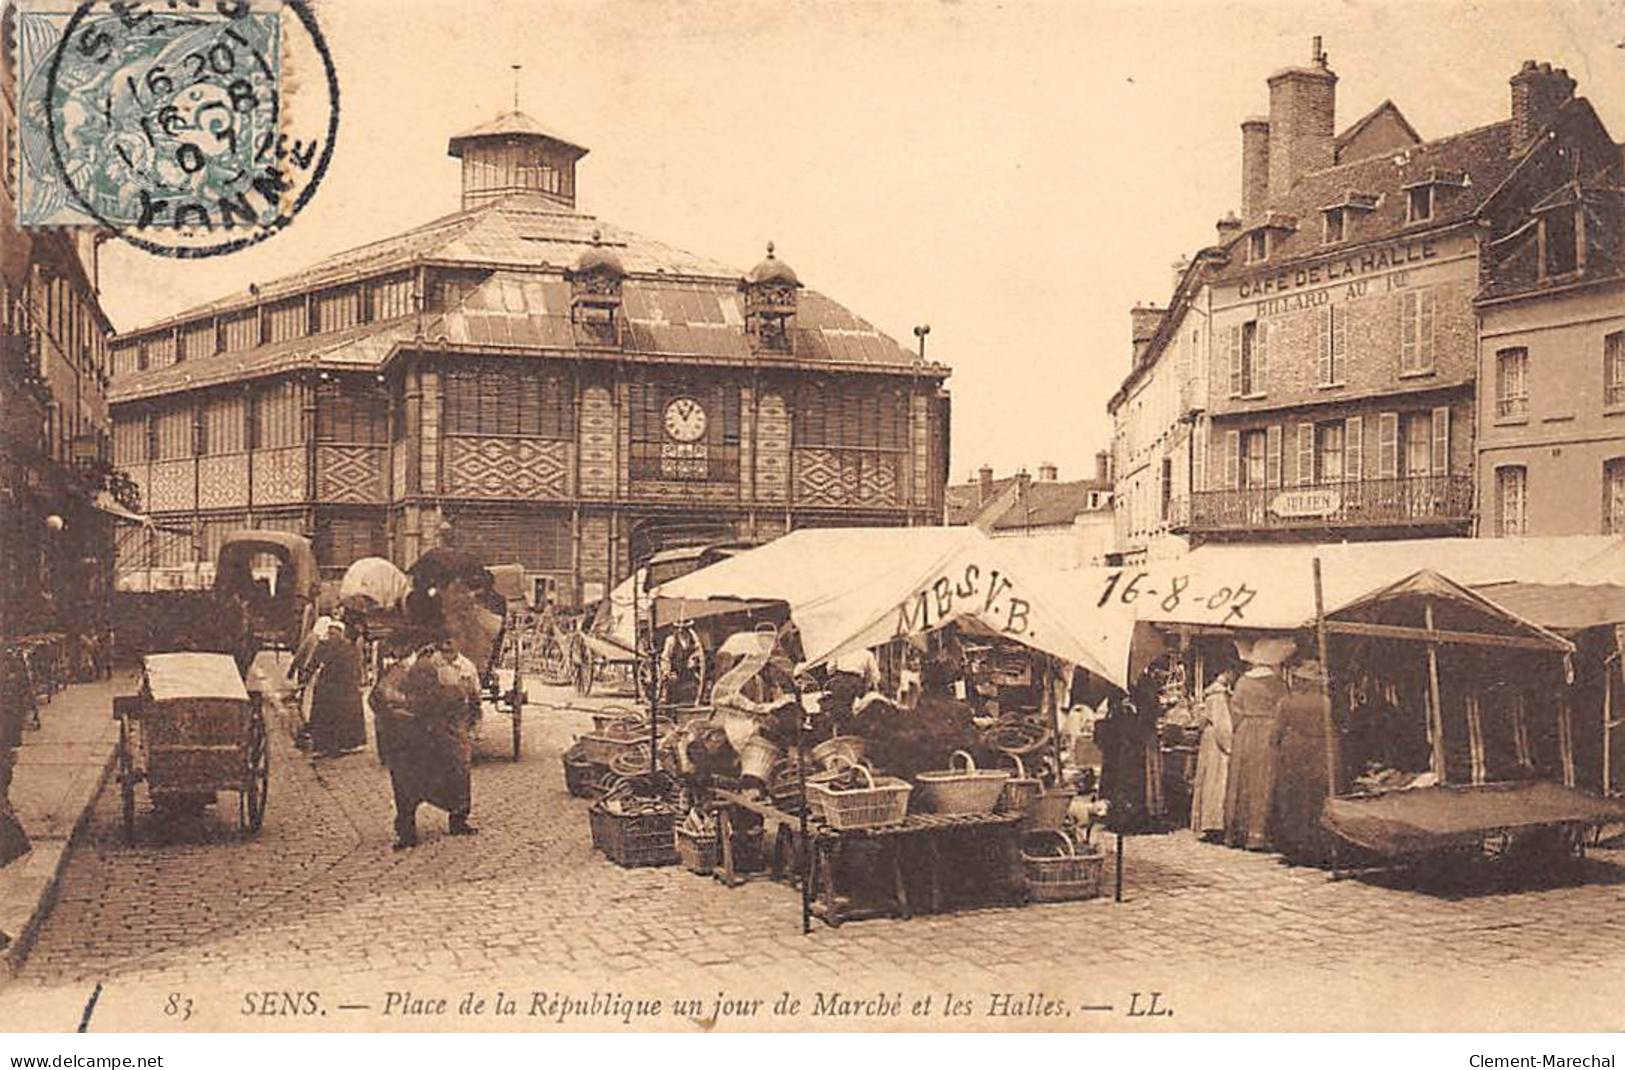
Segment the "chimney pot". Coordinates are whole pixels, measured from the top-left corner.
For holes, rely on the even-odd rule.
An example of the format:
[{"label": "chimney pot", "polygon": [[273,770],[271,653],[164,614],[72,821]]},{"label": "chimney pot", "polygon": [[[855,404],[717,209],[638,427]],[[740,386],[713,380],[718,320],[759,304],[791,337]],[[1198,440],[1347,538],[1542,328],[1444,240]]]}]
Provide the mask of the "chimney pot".
[{"label": "chimney pot", "polygon": [[1109,451],[1101,450],[1095,454],[1096,464],[1096,479],[1100,482],[1109,482],[1111,478],[1111,455]]},{"label": "chimney pot", "polygon": [[1253,219],[1266,210],[1269,188],[1269,149],[1270,121],[1263,116],[1252,116],[1241,122],[1242,142],[1242,179],[1241,202],[1243,219]]}]

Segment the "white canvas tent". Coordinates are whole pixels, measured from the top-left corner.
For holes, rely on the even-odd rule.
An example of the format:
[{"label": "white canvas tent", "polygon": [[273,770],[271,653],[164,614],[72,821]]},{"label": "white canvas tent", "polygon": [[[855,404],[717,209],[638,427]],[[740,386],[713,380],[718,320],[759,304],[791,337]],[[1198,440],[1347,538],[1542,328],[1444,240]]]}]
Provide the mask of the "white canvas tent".
[{"label": "white canvas tent", "polygon": [[1028,562],[972,528],[870,528],[862,529],[804,529],[661,586],[655,594],[663,603],[680,603],[673,615],[700,615],[700,601],[783,601],[799,631],[807,664],[814,667],[840,654],[931,631],[955,621],[972,621],[981,628],[1059,657],[1122,686],[1134,621],[1132,612],[1116,606],[1088,608],[1059,603],[1052,592],[1056,572]]}]

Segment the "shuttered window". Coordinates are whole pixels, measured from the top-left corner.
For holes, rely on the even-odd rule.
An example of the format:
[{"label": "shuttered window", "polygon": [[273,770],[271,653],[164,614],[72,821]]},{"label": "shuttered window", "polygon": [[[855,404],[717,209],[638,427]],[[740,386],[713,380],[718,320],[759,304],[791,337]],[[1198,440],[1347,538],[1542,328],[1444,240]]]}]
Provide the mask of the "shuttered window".
[{"label": "shuttered window", "polygon": [[219,454],[240,452],[245,448],[244,435],[244,404],[241,394],[233,393],[211,397],[203,406],[203,440],[201,452]]},{"label": "shuttered window", "polygon": [[1526,529],[1527,471],[1523,466],[1505,466],[1495,469],[1496,498],[1495,533],[1501,536],[1519,536],[1524,534]]},{"label": "shuttered window", "polygon": [[1267,450],[1266,459],[1266,486],[1279,487],[1283,482],[1283,428],[1279,425],[1274,425],[1267,428],[1266,435]]},{"label": "shuttered window", "polygon": [[258,449],[295,446],[301,442],[299,405],[296,387],[291,381],[263,383],[254,387],[250,400],[249,437],[249,448]]},{"label": "shuttered window", "polygon": [[1228,331],[1229,383],[1229,394],[1233,397],[1242,396],[1244,389],[1242,363],[1242,325],[1232,325]]},{"label": "shuttered window", "polygon": [[1435,302],[1432,290],[1410,290],[1401,294],[1399,299],[1401,348],[1400,355],[1400,373],[1405,374],[1420,373],[1432,370],[1434,363],[1434,334]]},{"label": "shuttered window", "polygon": [[1225,484],[1228,489],[1238,489],[1240,485],[1240,432],[1235,430],[1225,432]]},{"label": "shuttered window", "polygon": [[1603,476],[1602,533],[1612,535],[1625,534],[1625,458],[1614,458],[1604,463]]},{"label": "shuttered window", "polygon": [[1308,485],[1315,482],[1316,426],[1312,423],[1305,422],[1297,424],[1297,435],[1296,450],[1297,464],[1294,482],[1298,485]]},{"label": "shuttered window", "polygon": [[572,529],[569,515],[548,512],[541,513],[514,510],[472,510],[451,513],[451,537],[455,546],[474,555],[483,563],[490,565],[518,563],[530,571],[566,571],[572,567]]},{"label": "shuttered window", "polygon": [[1341,420],[1318,425],[1315,431],[1317,442],[1316,456],[1313,462],[1315,481],[1325,484],[1340,482],[1345,479],[1345,424]]},{"label": "shuttered window", "polygon": [[1450,411],[1448,407],[1435,407],[1431,413],[1431,474],[1438,476],[1448,475],[1450,467]]},{"label": "shuttered window", "polygon": [[388,556],[386,520],[380,515],[330,515],[318,518],[314,548],[319,562],[324,568],[337,570],[346,568],[360,558],[371,556]]},{"label": "shuttered window", "polygon": [[1363,417],[1348,417],[1344,422],[1344,441],[1345,445],[1344,476],[1346,480],[1357,481],[1363,478],[1363,456],[1364,450]]},{"label": "shuttered window", "polygon": [[562,377],[541,375],[532,370],[480,366],[455,369],[446,375],[446,426],[448,434],[490,437],[527,437],[565,440],[573,435],[572,404],[569,380]]},{"label": "shuttered window", "polygon": [[1191,466],[1191,475],[1192,491],[1201,491],[1207,489],[1207,466],[1208,438],[1205,427],[1198,425],[1192,445]]},{"label": "shuttered window", "polygon": [[1341,385],[1346,364],[1346,313],[1334,306],[1328,306],[1320,311],[1316,324],[1317,383],[1324,386]]},{"label": "shuttered window", "polygon": [[370,380],[342,380],[322,383],[318,386],[316,417],[318,442],[350,444],[381,444],[387,441],[387,410],[388,396],[384,389]]},{"label": "shuttered window", "polygon": [[802,384],[795,393],[795,408],[792,415],[794,444],[799,447],[848,448],[882,450],[902,450],[907,448],[907,394],[899,388],[864,384],[811,382]]},{"label": "shuttered window", "polygon": [[1377,479],[1392,479],[1398,477],[1399,455],[1399,414],[1390,412],[1378,414],[1378,456]]}]

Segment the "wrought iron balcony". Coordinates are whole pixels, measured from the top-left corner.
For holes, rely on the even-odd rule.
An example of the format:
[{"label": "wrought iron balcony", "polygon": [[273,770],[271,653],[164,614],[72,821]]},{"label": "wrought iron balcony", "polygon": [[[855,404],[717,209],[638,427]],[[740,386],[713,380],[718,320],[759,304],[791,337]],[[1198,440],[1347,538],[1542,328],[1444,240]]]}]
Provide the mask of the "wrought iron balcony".
[{"label": "wrought iron balcony", "polygon": [[1292,487],[1272,487],[1200,492],[1193,494],[1184,530],[1195,533],[1382,527],[1450,527],[1467,524],[1472,516],[1473,494],[1471,477],[1462,475],[1365,480]]}]

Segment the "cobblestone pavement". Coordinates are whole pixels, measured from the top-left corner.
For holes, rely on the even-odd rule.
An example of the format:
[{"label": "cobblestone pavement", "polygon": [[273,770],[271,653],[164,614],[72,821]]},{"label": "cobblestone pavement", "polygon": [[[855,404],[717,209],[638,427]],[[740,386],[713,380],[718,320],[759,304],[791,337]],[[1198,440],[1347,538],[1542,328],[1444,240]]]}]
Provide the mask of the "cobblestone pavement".
[{"label": "cobblestone pavement", "polygon": [[[1323,872],[1198,842],[1186,833],[1134,838],[1126,851],[1126,900],[1040,905],[799,930],[799,895],[767,880],[732,889],[676,869],[622,871],[591,851],[584,804],[564,792],[559,756],[591,719],[565,691],[548,691],[526,710],[523,760],[509,762],[507,719],[492,716],[474,776],[478,837],[448,838],[439,812],[423,810],[421,847],[392,852],[388,779],[371,752],[313,764],[277,732],[267,823],[258,838],[238,839],[231,795],[199,825],[161,838],[147,813],[134,846],[121,841],[116,790],[103,792],[89,834],[70,861],[55,908],[17,979],[0,993],[0,1021],[23,1027],[72,1028],[94,983],[106,985],[96,1020],[150,1028],[182,1025],[170,994],[196,1001],[196,1022],[232,1029],[284,1024],[244,1018],[245,993],[275,984],[320,989],[329,1015],[345,1000],[376,1013],[391,983],[453,994],[482,985],[700,993],[741,986],[827,990],[905,978],[912,992],[1056,990],[1124,1011],[1132,990],[1162,989],[1188,1015],[1177,1023],[1394,1025],[1411,1015],[1445,1015],[1467,1027],[1534,1021],[1538,1004],[1560,1025],[1584,998],[1617,997],[1625,956],[1625,855],[1594,850],[1582,883],[1447,896],[1371,879],[1332,881]],[[1539,978],[1517,996],[1523,1012],[1504,1005],[1513,976]],[[1462,1007],[1475,985],[1492,1001]]]}]

